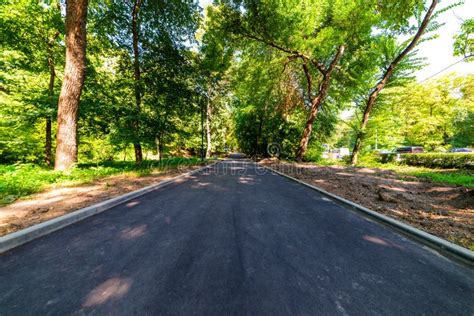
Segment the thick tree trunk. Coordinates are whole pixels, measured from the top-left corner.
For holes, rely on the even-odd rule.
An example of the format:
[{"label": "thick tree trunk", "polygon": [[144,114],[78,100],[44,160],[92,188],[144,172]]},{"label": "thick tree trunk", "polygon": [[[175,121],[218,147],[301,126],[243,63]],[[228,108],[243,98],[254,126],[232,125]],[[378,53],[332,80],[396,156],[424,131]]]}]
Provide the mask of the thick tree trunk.
[{"label": "thick tree trunk", "polygon": [[358,158],[366,132],[366,128],[369,120],[370,114],[375,104],[377,98],[379,94],[388,82],[393,74],[395,68],[404,57],[414,48],[424,32],[434,11],[437,4],[438,4],[439,0],[433,0],[430,7],[426,13],[422,22],[414,37],[405,49],[392,61],[381,79],[370,94],[365,107],[364,112],[359,131],[356,138],[351,158],[351,164],[357,164]]},{"label": "thick tree trunk", "polygon": [[79,104],[86,71],[86,25],[88,0],[68,0],[66,4],[66,59],[64,77],[58,104],[58,118],[57,145],[55,163],[55,170],[65,170],[71,168],[77,161],[77,121]]},{"label": "thick tree trunk", "polygon": [[206,119],[205,123],[206,127],[206,135],[207,143],[206,154],[206,158],[208,158],[211,156],[212,152],[211,132],[210,122],[211,118],[211,114],[212,110],[210,101],[208,101],[206,105]]},{"label": "thick tree trunk", "polygon": [[[296,160],[301,161],[306,153],[313,126],[315,120],[320,107],[327,95],[330,83],[330,78],[333,71],[339,61],[341,57],[344,52],[345,46],[341,45],[336,53],[327,70],[323,70],[323,78],[319,86],[318,95],[311,100],[311,108],[305,126],[299,145],[296,155]],[[304,64],[304,68],[306,77],[308,82],[308,97],[311,99],[311,77],[306,64]]]},{"label": "thick tree trunk", "polygon": [[[143,0],[135,0],[132,13],[132,31],[133,41],[134,63],[135,98],[137,113],[140,113],[141,107],[141,77],[139,59],[139,51],[138,44],[139,42],[138,15],[142,1]],[[137,139],[134,143],[135,156],[135,160],[138,165],[143,161],[143,157],[142,150],[140,142]],[[138,138],[139,130],[139,123],[138,118],[134,123],[135,133]]]},{"label": "thick tree trunk", "polygon": [[133,144],[134,146],[135,160],[136,164],[141,164],[143,160],[142,150],[141,145],[140,143],[135,143]]}]

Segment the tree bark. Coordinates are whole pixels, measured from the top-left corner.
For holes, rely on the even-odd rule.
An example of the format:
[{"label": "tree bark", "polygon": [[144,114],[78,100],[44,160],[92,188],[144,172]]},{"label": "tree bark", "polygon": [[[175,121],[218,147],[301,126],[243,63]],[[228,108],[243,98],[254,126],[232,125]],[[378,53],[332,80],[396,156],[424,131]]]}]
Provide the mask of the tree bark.
[{"label": "tree bark", "polygon": [[[45,141],[45,165],[50,166],[52,162],[52,120],[50,116],[46,117]],[[53,62],[51,45],[52,44],[48,43],[48,64],[50,72],[50,77],[48,91],[48,100],[50,105],[53,106],[54,87],[55,75],[56,77],[54,62]]]},{"label": "tree bark", "polygon": [[47,166],[51,166],[52,160],[52,121],[50,117],[46,117],[45,137],[45,163]]},{"label": "tree bark", "polygon": [[57,144],[55,166],[55,170],[65,170],[71,168],[77,161],[77,121],[80,98],[85,78],[86,70],[86,28],[88,0],[68,0],[66,4],[66,59],[63,82],[59,99],[58,108],[58,119]]},{"label": "tree bark", "polygon": [[[139,50],[138,46],[139,40],[138,19],[138,15],[142,1],[143,0],[135,0],[132,12],[132,33],[133,41],[134,63],[135,97],[135,101],[137,110],[137,114],[139,114],[141,109],[141,76],[139,60]],[[139,141],[135,140],[134,144],[135,158],[136,163],[139,164],[143,161],[142,147]],[[138,138],[139,130],[139,122],[138,117],[134,123],[135,135]]]},{"label": "tree bark", "polygon": [[296,155],[296,160],[301,161],[305,155],[311,134],[312,133],[313,125],[320,107],[327,95],[330,84],[330,78],[333,71],[335,67],[339,61],[341,57],[344,52],[345,46],[341,45],[336,53],[327,70],[321,70],[323,74],[323,78],[319,86],[318,94],[313,98],[311,95],[311,86],[312,82],[310,72],[305,62],[303,66],[308,83],[308,97],[311,101],[311,106],[307,121],[306,122]]},{"label": "tree bark", "polygon": [[206,129],[206,138],[207,142],[206,153],[205,158],[210,158],[212,151],[211,131],[210,123],[212,110],[211,106],[210,95],[208,101],[206,104],[206,119],[205,123]]},{"label": "tree bark", "polygon": [[158,160],[161,161],[161,147],[160,149],[161,143],[159,137],[155,137],[156,153],[157,151]]},{"label": "tree bark", "polygon": [[370,115],[379,94],[389,81],[396,67],[405,56],[414,48],[424,32],[434,11],[437,4],[438,4],[439,0],[433,0],[428,10],[425,15],[421,24],[415,35],[408,45],[389,65],[382,78],[377,84],[368,97],[365,108],[359,131],[357,134],[351,158],[351,164],[357,164],[358,158],[365,134]]},{"label": "tree bark", "polygon": [[[46,39],[47,49],[47,57],[48,66],[50,73],[50,77],[48,89],[48,103],[51,108],[55,106],[53,103],[54,91],[54,85],[56,74],[54,61],[53,50],[54,41],[56,40],[60,33],[57,30],[51,39]],[[51,166],[52,160],[52,117],[48,115],[46,118],[45,137],[45,163],[47,166]]]}]

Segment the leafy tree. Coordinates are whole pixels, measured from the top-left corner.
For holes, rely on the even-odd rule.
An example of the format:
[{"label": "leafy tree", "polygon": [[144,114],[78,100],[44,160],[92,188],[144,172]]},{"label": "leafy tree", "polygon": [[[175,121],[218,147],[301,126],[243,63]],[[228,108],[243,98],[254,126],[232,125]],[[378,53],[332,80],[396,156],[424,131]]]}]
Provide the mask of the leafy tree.
[{"label": "leafy tree", "polygon": [[[472,120],[474,109],[474,101],[470,93],[473,83],[473,76],[456,77],[450,75],[421,84],[414,82],[410,82],[402,86],[387,88],[381,96],[366,129],[365,147],[361,149],[374,149],[377,142],[378,148],[390,150],[401,145],[414,146],[412,145],[422,146],[429,151],[446,150],[450,147],[466,147],[473,146],[472,127]],[[346,138],[344,145],[349,145]]]},{"label": "leafy tree", "polygon": [[[52,123],[56,110],[57,98],[54,92],[57,81],[57,69],[63,59],[63,48],[61,44],[63,39],[64,27],[61,15],[60,1],[5,1],[0,6],[0,32],[5,36],[2,36],[2,46],[4,50],[2,56],[2,75],[0,79],[4,85],[4,91],[11,101],[4,103],[6,112],[10,111],[8,105],[12,102],[20,102],[14,108],[24,105],[29,107],[28,111],[18,111],[17,115],[27,122],[27,126],[17,126],[18,130],[25,130],[24,137],[29,138],[31,131],[26,131],[40,119],[44,119],[44,161],[49,166],[52,161]],[[49,75],[49,80],[43,81],[45,75]],[[22,136],[18,135],[17,140]],[[27,76],[29,80],[24,80]]]},{"label": "leafy tree", "polygon": [[238,39],[244,40],[242,45],[248,45],[248,41],[255,41],[278,51],[283,58],[282,67],[290,63],[296,63],[305,81],[304,100],[308,112],[296,154],[298,160],[302,159],[306,150],[318,112],[329,94],[332,78],[352,67],[350,61],[358,62],[357,58],[351,57],[359,55],[370,46],[374,29],[379,28],[388,31],[399,31],[407,28],[409,19],[413,14],[414,9],[423,4],[419,1],[401,1],[393,2],[365,1],[361,4],[357,1],[313,1],[309,4],[301,1],[222,1],[222,15],[228,32]]},{"label": "leafy tree", "polygon": [[218,111],[223,109],[226,97],[228,82],[228,70],[231,64],[234,50],[232,46],[226,44],[226,39],[219,24],[219,20],[215,17],[219,14],[218,7],[208,6],[206,10],[206,19],[202,29],[203,34],[201,39],[200,54],[201,58],[200,65],[202,76],[203,89],[207,99],[205,105],[206,149],[205,157],[210,158],[213,149],[212,142],[212,116],[217,117]]},{"label": "leafy tree", "polygon": [[432,0],[431,4],[412,39],[409,42],[395,57],[384,70],[383,76],[381,78],[369,94],[365,107],[361,123],[352,152],[351,161],[352,165],[357,163],[358,155],[362,145],[363,136],[372,110],[379,94],[389,81],[398,65],[414,48],[427,28],[431,18],[433,16],[438,0]]},{"label": "leafy tree", "polygon": [[[117,136],[124,141],[133,143],[136,163],[140,163],[143,158],[141,141],[150,143],[150,137],[155,143],[155,134],[158,142],[163,136],[164,130],[156,131],[157,126],[163,129],[170,127],[162,121],[167,121],[167,116],[161,117],[155,115],[161,111],[155,108],[174,93],[177,96],[189,94],[186,88],[182,91],[175,86],[176,82],[185,83],[187,78],[182,78],[181,73],[190,61],[189,57],[183,52],[187,49],[184,45],[185,41],[192,42],[194,33],[199,17],[196,13],[197,6],[193,1],[185,0],[166,1],[148,0],[135,0],[131,1],[112,1],[113,4],[98,6],[95,11],[95,17],[103,23],[98,23],[98,33],[112,40],[112,44],[119,52],[118,69],[122,75],[117,82],[125,96],[133,97],[135,105],[131,105],[130,99],[123,99],[124,107],[118,108],[120,120],[116,124]],[[147,122],[153,122],[154,119],[160,121],[152,123],[153,127],[143,126]],[[172,74],[176,74],[178,80],[174,80]],[[149,130],[155,131],[152,135],[148,134]],[[155,109],[154,114],[150,114],[151,109]],[[134,87],[132,92],[128,86]],[[147,105],[146,102],[155,102]]]}]

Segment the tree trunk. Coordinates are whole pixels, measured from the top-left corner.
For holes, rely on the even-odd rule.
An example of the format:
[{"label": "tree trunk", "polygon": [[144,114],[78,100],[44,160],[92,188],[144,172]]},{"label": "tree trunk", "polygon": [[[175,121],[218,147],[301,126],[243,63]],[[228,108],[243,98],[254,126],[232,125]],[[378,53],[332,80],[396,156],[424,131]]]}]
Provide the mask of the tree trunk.
[{"label": "tree trunk", "polygon": [[359,154],[365,135],[367,124],[372,110],[375,104],[377,98],[380,92],[386,85],[393,74],[395,68],[404,57],[415,47],[425,30],[439,0],[433,0],[430,7],[426,13],[420,26],[412,40],[404,50],[391,62],[384,75],[370,94],[367,101],[359,131],[356,138],[351,158],[351,164],[357,164]]},{"label": "tree trunk", "polygon": [[155,137],[156,150],[157,152],[158,160],[161,161],[161,142],[159,138],[160,137]]},{"label": "tree trunk", "polygon": [[208,158],[211,156],[212,152],[211,133],[210,121],[211,119],[211,112],[212,112],[210,100],[209,100],[206,105],[206,120],[205,124],[206,126],[206,135],[207,143],[206,154],[206,158]]},{"label": "tree trunk", "polygon": [[[134,62],[135,98],[137,113],[140,113],[141,107],[141,77],[139,59],[139,51],[138,46],[139,40],[138,19],[138,15],[142,1],[143,0],[135,0],[132,13],[132,30],[133,42]],[[140,164],[143,160],[142,148],[140,142],[137,140],[134,143],[135,157],[136,164]],[[137,139],[139,133],[139,120],[137,119],[134,123],[135,132]]]},{"label": "tree trunk", "polygon": [[159,161],[161,161],[163,157],[163,138],[161,133],[158,140],[159,142],[158,147]]},{"label": "tree trunk", "polygon": [[371,111],[375,103],[378,93],[373,93],[377,90],[375,90],[370,96],[367,102],[365,110],[363,116],[361,124],[359,133],[357,135],[352,154],[351,159],[351,164],[356,164],[357,162],[359,153],[362,146],[362,141],[365,135],[364,135]]},{"label": "tree trunk", "polygon": [[141,164],[143,160],[143,157],[141,145],[139,142],[133,144],[134,146],[135,160],[136,164]]},{"label": "tree trunk", "polygon": [[45,138],[45,163],[47,166],[51,166],[52,160],[52,122],[50,116],[46,118]]},{"label": "tree trunk", "polygon": [[296,156],[296,161],[301,161],[303,157],[307,150],[308,142],[309,144],[309,139],[311,135],[314,122],[324,97],[322,95],[318,95],[313,101],[309,115],[307,120],[305,126],[300,142]]},{"label": "tree trunk", "polygon": [[[306,153],[313,126],[315,120],[320,107],[327,95],[330,83],[330,78],[333,71],[335,67],[339,61],[341,57],[344,52],[345,46],[341,45],[336,53],[327,70],[323,70],[323,78],[319,86],[318,95],[311,100],[311,108],[299,145],[296,155],[296,160],[301,161]],[[308,83],[308,97],[311,99],[311,76],[305,63],[304,68]]]},{"label": "tree trunk", "polygon": [[[46,117],[45,141],[45,163],[47,166],[51,166],[52,160],[52,120],[50,116]],[[51,43],[48,43],[48,64],[50,72],[50,77],[48,91],[48,101],[51,107],[53,105],[54,87],[54,83],[56,74],[55,72],[55,68],[52,56],[52,50]]]},{"label": "tree trunk", "polygon": [[80,98],[85,78],[86,68],[86,25],[88,0],[68,0],[66,4],[66,59],[63,82],[59,99],[58,108],[58,118],[57,145],[55,163],[55,170],[65,170],[71,168],[77,161],[77,120]]}]

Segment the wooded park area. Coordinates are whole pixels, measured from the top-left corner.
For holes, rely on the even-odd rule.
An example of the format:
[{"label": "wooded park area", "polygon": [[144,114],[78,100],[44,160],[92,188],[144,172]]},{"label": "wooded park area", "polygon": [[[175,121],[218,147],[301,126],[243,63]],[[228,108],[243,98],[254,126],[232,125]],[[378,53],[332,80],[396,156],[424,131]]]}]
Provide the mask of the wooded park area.
[{"label": "wooded park area", "polygon": [[[194,1],[70,1],[66,4],[60,1],[6,1],[1,6],[2,49],[0,159],[3,163],[28,162],[50,165],[54,162],[56,170],[67,170],[79,161],[130,159],[132,155],[139,165],[145,157],[200,155],[204,135],[206,156],[232,148],[256,156],[265,156],[267,145],[275,142],[281,145],[281,157],[299,160],[319,160],[324,144],[352,148],[352,164],[357,163],[358,156],[373,148],[375,130],[379,148],[389,149],[403,145],[420,145],[429,151],[473,146],[473,75],[440,77],[417,84],[412,73],[423,66],[423,60],[416,56],[416,44],[436,36],[438,28],[437,18],[457,5],[439,7],[438,1],[245,1],[217,1],[204,10]],[[472,60],[472,20],[465,20],[461,34],[457,34],[453,53],[468,62]],[[341,123],[340,114],[344,111],[352,111],[352,118]]]},{"label": "wooded park area", "polygon": [[[0,5],[1,54],[0,59],[0,155],[3,204],[34,192],[79,170],[88,179],[124,170],[117,161],[135,161],[135,169],[147,169],[151,161],[177,157],[192,158],[221,156],[230,151],[239,151],[257,159],[269,157],[268,145],[278,144],[277,157],[285,160],[381,167],[379,153],[403,146],[419,146],[426,152],[445,153],[442,157],[405,160],[417,165],[453,168],[463,175],[455,180],[430,175],[429,179],[472,187],[472,154],[445,152],[474,147],[474,74],[441,73],[421,82],[416,80],[415,73],[426,65],[426,61],[417,55],[418,44],[434,39],[443,26],[438,19],[464,3],[414,0],[357,1],[339,0],[284,1],[220,0],[204,7],[192,0],[106,0],[51,0],[47,1],[7,0]],[[466,19],[454,37],[453,55],[466,65],[473,60],[473,19]],[[326,151],[346,147],[351,155],[336,162],[325,159]],[[44,176],[27,176],[25,171]],[[98,168],[91,172],[91,164]]]}]

